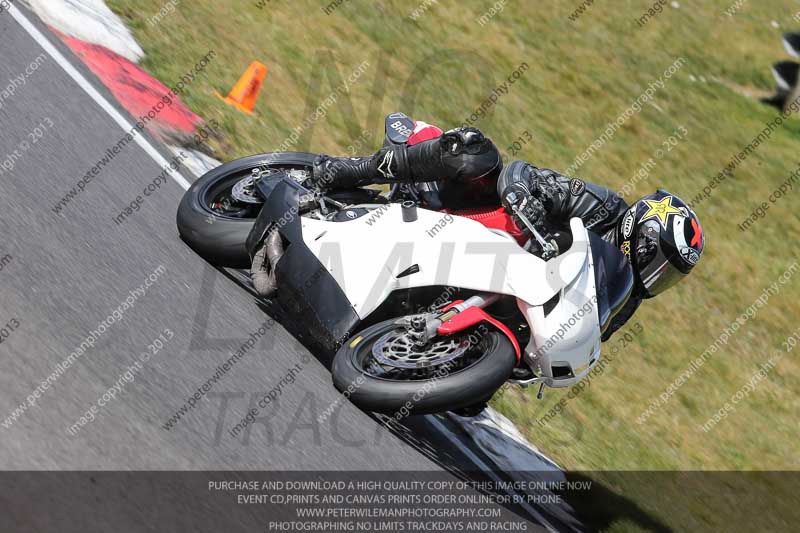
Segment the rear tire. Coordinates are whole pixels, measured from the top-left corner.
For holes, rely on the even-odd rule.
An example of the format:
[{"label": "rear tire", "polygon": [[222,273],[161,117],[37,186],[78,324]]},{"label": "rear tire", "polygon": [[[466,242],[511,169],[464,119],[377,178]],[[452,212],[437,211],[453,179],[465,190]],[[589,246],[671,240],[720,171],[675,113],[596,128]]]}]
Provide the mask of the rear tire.
[{"label": "rear tire", "polygon": [[355,335],[342,346],[335,356],[332,367],[334,386],[361,409],[395,416],[399,413],[420,414],[436,413],[463,408],[487,401],[510,377],[516,362],[516,355],[513,346],[506,336],[490,328],[483,336],[480,343],[484,355],[478,360],[465,368],[449,373],[442,373],[438,378],[407,381],[401,381],[377,377],[365,371],[362,365],[378,339],[397,328],[396,320],[389,320],[377,324]]},{"label": "rear tire", "polygon": [[253,155],[226,163],[210,171],[197,180],[183,196],[177,214],[177,226],[182,239],[197,253],[215,266],[234,268],[250,268],[250,260],[245,244],[248,235],[256,218],[239,218],[221,215],[212,210],[208,200],[209,192],[223,181],[239,176],[243,179],[253,169],[267,162],[269,167],[302,166],[312,167],[316,154],[296,152],[279,152],[268,154]]}]

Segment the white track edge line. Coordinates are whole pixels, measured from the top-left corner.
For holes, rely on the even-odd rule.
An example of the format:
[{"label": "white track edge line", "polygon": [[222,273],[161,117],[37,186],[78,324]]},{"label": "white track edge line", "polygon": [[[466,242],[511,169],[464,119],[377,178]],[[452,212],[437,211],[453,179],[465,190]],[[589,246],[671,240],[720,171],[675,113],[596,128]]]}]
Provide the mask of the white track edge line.
[{"label": "white track edge line", "polygon": [[[108,113],[115,122],[127,132],[132,131],[135,127],[121,115],[61,53],[55,47],[12,3],[8,11],[26,31],[101,108]],[[176,171],[172,171],[169,164],[157,150],[145,139],[140,134],[133,137],[137,144],[179,184],[183,189],[188,189],[191,184]],[[497,481],[502,481],[481,459],[470,450],[462,447],[460,443],[442,423],[431,416],[430,421],[439,428],[446,438],[456,445],[477,465],[483,469],[485,473]],[[537,510],[525,502],[519,504],[538,519],[544,527],[553,532],[557,531]]]},{"label": "white track edge line", "polygon": [[[484,463],[476,454],[467,448],[464,448],[461,443],[444,424],[433,416],[427,416],[428,421],[437,427],[443,435],[455,445],[489,476],[496,482],[500,482],[503,480],[493,472],[489,466]],[[554,533],[558,533],[558,529],[548,522],[543,515],[527,502],[522,501],[517,503],[537,518],[545,528]],[[511,496],[510,491],[505,490],[506,494]]]},{"label": "white track edge line", "polygon": [[[127,133],[133,132],[134,126],[118,112],[116,108],[97,91],[94,87],[64,56],[12,3],[9,7],[9,12],[23,28],[90,97]],[[153,145],[144,138],[142,132],[133,134],[136,143],[165,171],[169,173],[173,180],[185,190],[189,188],[190,184],[178,171],[171,168],[170,164]]]}]

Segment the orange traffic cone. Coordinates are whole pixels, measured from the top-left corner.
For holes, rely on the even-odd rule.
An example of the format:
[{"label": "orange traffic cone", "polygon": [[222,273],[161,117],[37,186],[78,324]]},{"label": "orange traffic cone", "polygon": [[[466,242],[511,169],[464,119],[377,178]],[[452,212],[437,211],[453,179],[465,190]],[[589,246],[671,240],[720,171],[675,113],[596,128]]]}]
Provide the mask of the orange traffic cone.
[{"label": "orange traffic cone", "polygon": [[254,107],[262,84],[267,72],[267,67],[258,61],[254,61],[240,78],[228,96],[224,96],[215,90],[216,95],[225,102],[248,114],[253,114]]}]

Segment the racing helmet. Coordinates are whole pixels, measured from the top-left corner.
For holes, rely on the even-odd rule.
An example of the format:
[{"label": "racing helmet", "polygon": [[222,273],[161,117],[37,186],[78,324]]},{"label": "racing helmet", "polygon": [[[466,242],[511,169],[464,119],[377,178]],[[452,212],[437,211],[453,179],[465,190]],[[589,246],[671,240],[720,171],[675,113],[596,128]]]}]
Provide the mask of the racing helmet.
[{"label": "racing helmet", "polygon": [[692,209],[678,197],[666,191],[660,189],[654,193],[640,199],[628,209],[618,223],[616,239],[620,250],[629,260],[633,268],[638,289],[644,298],[651,298],[671,287],[687,275],[698,262],[704,247],[704,234],[698,218]]}]

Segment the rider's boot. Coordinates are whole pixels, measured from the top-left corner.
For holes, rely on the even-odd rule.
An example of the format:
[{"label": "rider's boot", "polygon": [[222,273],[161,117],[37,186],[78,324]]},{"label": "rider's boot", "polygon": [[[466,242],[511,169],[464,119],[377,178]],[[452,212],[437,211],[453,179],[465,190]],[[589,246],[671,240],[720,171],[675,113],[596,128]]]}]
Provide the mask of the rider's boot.
[{"label": "rider's boot", "polygon": [[[349,189],[363,186],[379,182],[376,177],[379,175],[378,166],[385,157],[385,147],[373,156],[357,157],[335,157],[323,154],[314,159],[313,175],[316,185],[323,189]],[[396,164],[389,170],[396,171]]]},{"label": "rider's boot", "polygon": [[324,188],[332,189],[357,187],[375,183],[390,183],[396,180],[411,182],[422,182],[438,180],[468,182],[498,173],[502,167],[502,159],[494,144],[475,128],[461,128],[446,132],[442,136],[412,145],[392,145],[384,147],[371,157],[343,158],[320,155],[314,163],[314,179]]}]

